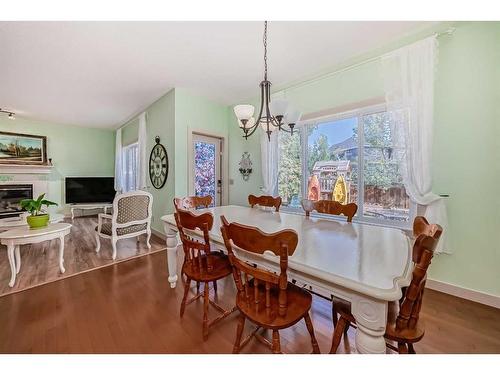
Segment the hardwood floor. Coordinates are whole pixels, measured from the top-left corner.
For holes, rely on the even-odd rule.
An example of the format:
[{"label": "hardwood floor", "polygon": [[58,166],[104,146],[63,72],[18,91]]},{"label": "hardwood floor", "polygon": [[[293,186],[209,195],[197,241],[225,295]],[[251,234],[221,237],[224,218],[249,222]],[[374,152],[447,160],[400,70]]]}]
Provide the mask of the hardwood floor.
[{"label": "hardwood floor", "polygon": [[[141,241],[137,242],[134,238],[119,240],[116,262],[112,260],[111,241],[101,238],[101,249],[99,253],[95,252],[94,228],[97,224],[97,216],[76,217],[74,220],[66,219],[65,221],[72,224],[71,233],[65,239],[65,250],[64,255],[66,272],[62,275],[59,270],[58,259],[58,252],[59,240],[47,241],[37,244],[21,246],[21,269],[12,288],[8,286],[11,274],[7,256],[6,246],[0,245],[0,296],[73,275],[124,260],[125,259],[149,253],[144,236],[141,236]],[[151,237],[152,252],[165,249],[165,241],[155,236]]]},{"label": "hardwood floor", "polygon": [[[187,308],[183,318],[178,317],[183,288],[180,284],[174,289],[170,289],[167,279],[166,251],[161,251],[150,255],[137,258],[0,298],[0,352],[5,353],[231,353],[237,325],[237,312],[211,328],[207,342],[203,342],[201,319],[203,308],[202,300],[193,303]],[[415,346],[417,353],[500,353],[500,310],[433,291],[428,289],[424,296],[422,315],[427,324],[426,337]],[[323,354],[329,351],[332,336],[331,308],[328,302],[315,297],[311,315],[317,339]],[[300,323],[281,332],[281,347],[284,352],[295,353],[310,353],[310,339],[304,323]],[[223,307],[230,307],[234,302],[235,287],[232,279],[228,278],[218,283],[218,300]],[[252,340],[241,352],[246,353],[269,353],[268,349],[256,340]],[[343,339],[338,352],[345,352],[354,347],[354,330],[350,329],[348,343]],[[246,324],[245,333],[251,330],[251,324]]]}]

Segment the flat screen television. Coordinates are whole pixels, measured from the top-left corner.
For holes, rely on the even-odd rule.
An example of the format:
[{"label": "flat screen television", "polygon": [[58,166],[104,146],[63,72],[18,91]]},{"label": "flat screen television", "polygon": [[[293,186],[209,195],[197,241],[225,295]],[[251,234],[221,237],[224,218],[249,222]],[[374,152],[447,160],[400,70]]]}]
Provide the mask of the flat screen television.
[{"label": "flat screen television", "polygon": [[114,177],[65,177],[65,201],[70,204],[93,203],[111,203],[115,196],[116,192],[114,188]]}]

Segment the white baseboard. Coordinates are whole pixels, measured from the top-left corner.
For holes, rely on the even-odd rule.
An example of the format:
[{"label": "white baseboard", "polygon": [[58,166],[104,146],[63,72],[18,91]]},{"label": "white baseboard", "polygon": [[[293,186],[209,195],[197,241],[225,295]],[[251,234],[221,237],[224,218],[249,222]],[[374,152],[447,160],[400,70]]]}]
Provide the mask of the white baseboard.
[{"label": "white baseboard", "polygon": [[160,238],[164,240],[166,239],[166,237],[164,233],[156,230],[153,228],[151,228],[152,234],[153,234]]},{"label": "white baseboard", "polygon": [[455,296],[490,306],[500,309],[500,296],[493,295],[475,290],[465,288],[452,284],[442,282],[436,280],[428,279],[426,282],[426,287],[430,289],[438,291]]}]

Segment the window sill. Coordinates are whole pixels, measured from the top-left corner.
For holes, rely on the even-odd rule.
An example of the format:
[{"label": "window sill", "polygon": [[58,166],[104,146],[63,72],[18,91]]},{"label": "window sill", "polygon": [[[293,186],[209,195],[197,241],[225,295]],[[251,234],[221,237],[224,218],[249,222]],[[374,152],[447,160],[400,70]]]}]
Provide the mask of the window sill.
[{"label": "window sill", "polygon": [[[412,230],[412,226],[411,222],[401,222],[383,221],[374,219],[360,218],[355,216],[353,219],[353,222],[362,224],[393,228],[404,230]],[[346,221],[345,216],[337,215],[320,214],[320,213],[311,212],[310,216],[313,217],[338,221]],[[281,212],[304,216],[306,216],[302,208],[283,207],[283,205],[280,209]]]}]

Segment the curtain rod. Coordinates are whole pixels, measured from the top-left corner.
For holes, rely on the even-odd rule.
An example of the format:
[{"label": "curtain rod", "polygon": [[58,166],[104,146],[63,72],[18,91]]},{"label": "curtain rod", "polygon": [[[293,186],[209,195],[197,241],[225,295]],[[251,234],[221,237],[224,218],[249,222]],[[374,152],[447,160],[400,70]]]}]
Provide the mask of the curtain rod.
[{"label": "curtain rod", "polygon": [[[383,54],[368,58],[357,63],[352,64],[328,73],[322,74],[318,76],[305,81],[300,82],[283,88],[277,91],[278,92],[285,91],[291,89],[300,87],[334,75],[341,73],[378,60],[386,53],[391,52],[389,51]],[[455,31],[457,27],[450,27],[445,30],[440,32],[436,32],[418,40],[422,40],[431,36],[439,37],[447,35],[452,35]],[[399,48],[402,48],[403,46],[390,50],[393,51]]]}]

